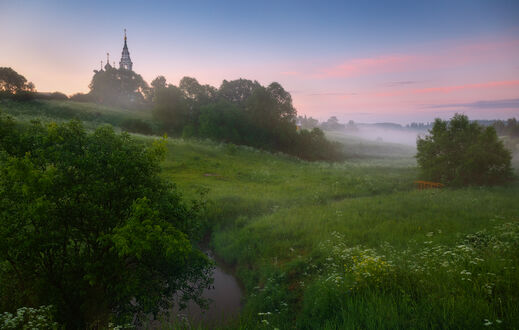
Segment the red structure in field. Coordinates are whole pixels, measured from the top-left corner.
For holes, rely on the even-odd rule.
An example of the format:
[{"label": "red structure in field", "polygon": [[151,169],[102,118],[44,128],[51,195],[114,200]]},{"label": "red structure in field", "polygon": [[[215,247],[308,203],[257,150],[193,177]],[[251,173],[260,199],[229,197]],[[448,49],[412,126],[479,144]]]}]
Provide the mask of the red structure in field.
[{"label": "red structure in field", "polygon": [[433,188],[441,188],[445,186],[441,183],[425,181],[415,181],[414,183],[418,185],[418,189],[421,190]]}]

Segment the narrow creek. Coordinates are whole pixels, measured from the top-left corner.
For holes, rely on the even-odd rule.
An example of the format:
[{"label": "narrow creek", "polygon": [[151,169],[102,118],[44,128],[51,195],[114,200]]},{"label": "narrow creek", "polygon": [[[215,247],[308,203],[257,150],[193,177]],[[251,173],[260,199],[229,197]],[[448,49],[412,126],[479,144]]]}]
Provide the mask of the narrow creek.
[{"label": "narrow creek", "polygon": [[213,252],[209,250],[203,250],[216,264],[212,276],[214,280],[212,288],[204,290],[202,297],[206,298],[211,300],[208,310],[203,310],[194,302],[190,301],[185,309],[180,311],[174,311],[178,319],[186,320],[192,325],[213,326],[222,325],[238,317],[242,307],[243,292],[237,279],[232,275],[230,270],[227,270],[224,264],[218,261]]},{"label": "narrow creek", "polygon": [[[210,328],[228,323],[239,316],[242,306],[243,291],[239,283],[230,270],[226,269],[225,265],[219,261],[211,250],[204,249],[204,253],[215,262],[215,267],[212,274],[214,280],[212,288],[203,291],[202,296],[203,297],[211,300],[207,310],[203,310],[193,301],[189,301],[186,308],[182,310],[178,310],[178,305],[171,310],[170,318],[166,323],[182,321],[189,323],[192,326],[201,326]],[[160,321],[152,317],[143,328],[150,329],[161,329],[165,325],[164,320]]]}]

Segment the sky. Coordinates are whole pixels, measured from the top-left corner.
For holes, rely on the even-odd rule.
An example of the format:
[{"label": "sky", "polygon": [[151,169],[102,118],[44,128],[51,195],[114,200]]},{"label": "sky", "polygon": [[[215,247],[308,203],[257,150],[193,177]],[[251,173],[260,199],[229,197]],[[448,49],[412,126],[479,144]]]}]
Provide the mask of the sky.
[{"label": "sky", "polygon": [[61,91],[69,95],[79,92],[87,92],[93,73],[110,52],[110,62],[119,62],[123,44],[123,29],[127,29],[129,49],[134,68],[149,84],[157,75],[163,75],[175,86],[183,76],[195,77],[200,83],[218,87],[222,81],[242,78],[256,80],[265,85],[276,81],[291,93],[298,114],[324,120],[335,115],[343,122],[350,120],[363,123],[386,122],[406,123],[431,121],[438,117],[448,119],[456,112],[466,114],[472,119],[494,119],[519,118],[519,0],[395,1],[199,1],[32,1],[0,0],[0,67],[11,67],[34,83],[39,92]]}]

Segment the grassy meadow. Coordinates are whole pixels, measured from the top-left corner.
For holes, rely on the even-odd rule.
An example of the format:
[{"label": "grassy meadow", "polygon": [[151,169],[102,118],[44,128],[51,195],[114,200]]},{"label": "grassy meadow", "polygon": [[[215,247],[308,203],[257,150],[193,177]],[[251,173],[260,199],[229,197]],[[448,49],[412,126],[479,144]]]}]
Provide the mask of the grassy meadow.
[{"label": "grassy meadow", "polygon": [[[241,317],[229,324],[229,328],[300,329],[461,328],[516,328],[519,321],[519,185],[516,181],[502,187],[479,187],[417,191],[413,184],[419,177],[412,147],[380,142],[350,141],[342,138],[346,149],[351,151],[349,160],[341,163],[308,162],[281,154],[274,154],[246,147],[194,140],[168,139],[169,152],[162,166],[163,175],[175,183],[184,196],[195,199],[204,190],[208,201],[207,216],[211,248],[234,272],[245,288],[244,306]],[[87,128],[103,124],[118,126],[129,117],[151,122],[150,114],[65,101],[37,101],[22,103],[3,101],[0,110],[24,122],[41,117],[43,121],[81,119]],[[134,135],[145,143],[157,137]]]}]

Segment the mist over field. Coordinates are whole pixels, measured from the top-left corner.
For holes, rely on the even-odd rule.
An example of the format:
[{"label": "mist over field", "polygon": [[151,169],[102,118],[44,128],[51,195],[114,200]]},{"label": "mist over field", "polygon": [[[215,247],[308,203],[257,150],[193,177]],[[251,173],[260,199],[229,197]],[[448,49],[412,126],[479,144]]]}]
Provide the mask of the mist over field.
[{"label": "mist over field", "polygon": [[416,146],[416,141],[418,136],[422,137],[428,132],[424,130],[419,131],[419,130],[400,128],[391,128],[381,127],[378,125],[357,124],[358,130],[354,131],[347,132],[347,134],[356,137],[372,141],[376,141],[402,144],[412,146]]}]

